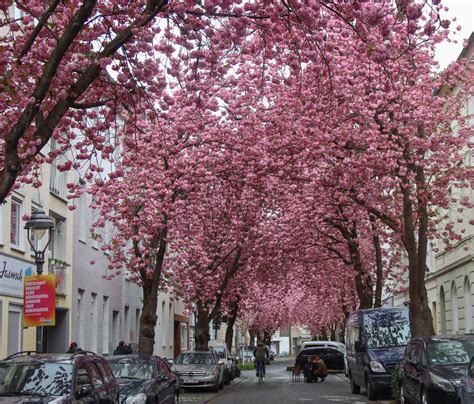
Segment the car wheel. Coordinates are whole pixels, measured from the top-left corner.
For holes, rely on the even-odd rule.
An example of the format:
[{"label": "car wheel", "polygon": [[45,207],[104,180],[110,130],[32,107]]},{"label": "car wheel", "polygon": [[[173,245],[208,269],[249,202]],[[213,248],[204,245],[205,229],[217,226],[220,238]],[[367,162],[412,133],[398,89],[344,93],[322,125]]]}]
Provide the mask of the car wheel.
[{"label": "car wheel", "polygon": [[408,404],[410,403],[406,396],[405,388],[402,383],[400,386],[400,404]]},{"label": "car wheel", "polygon": [[421,404],[427,404],[429,403],[428,400],[426,393],[427,392],[423,389],[422,388],[421,395]]},{"label": "car wheel", "polygon": [[178,404],[179,402],[179,396],[177,392],[174,396],[173,404],[174,402],[174,404]]},{"label": "car wheel", "polygon": [[368,380],[367,379],[366,384],[367,398],[372,401],[378,400],[377,399],[377,394],[376,394],[370,381]]},{"label": "car wheel", "polygon": [[350,382],[351,393],[355,394],[359,394],[360,392],[360,386],[355,383],[353,379],[351,374],[349,372],[349,376]]}]

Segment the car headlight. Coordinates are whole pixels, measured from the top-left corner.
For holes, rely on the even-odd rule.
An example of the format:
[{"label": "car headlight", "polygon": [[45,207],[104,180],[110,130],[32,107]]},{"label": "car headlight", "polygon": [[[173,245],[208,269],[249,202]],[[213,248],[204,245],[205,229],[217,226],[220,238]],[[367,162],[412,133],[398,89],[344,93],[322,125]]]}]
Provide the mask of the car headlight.
[{"label": "car headlight", "polygon": [[431,374],[431,380],[434,385],[443,390],[449,392],[455,392],[456,390],[453,384],[447,380],[437,376],[433,374]]},{"label": "car headlight", "polygon": [[147,397],[144,393],[140,393],[134,396],[128,396],[125,401],[125,404],[145,404],[146,402]]},{"label": "car headlight", "polygon": [[370,366],[371,370],[375,373],[386,373],[386,371],[384,367],[379,361],[375,360],[371,360],[370,362]]}]

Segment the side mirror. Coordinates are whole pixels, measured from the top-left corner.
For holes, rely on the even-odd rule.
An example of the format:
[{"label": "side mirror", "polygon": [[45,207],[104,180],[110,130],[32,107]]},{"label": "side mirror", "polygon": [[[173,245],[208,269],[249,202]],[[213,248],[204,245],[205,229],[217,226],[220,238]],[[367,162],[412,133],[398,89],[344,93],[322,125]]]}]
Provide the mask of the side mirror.
[{"label": "side mirror", "polygon": [[225,363],[223,359],[219,359],[218,361],[218,365],[224,365]]},{"label": "side mirror", "polygon": [[363,350],[363,345],[361,341],[355,341],[354,344],[354,348],[356,352],[362,352]]},{"label": "side mirror", "polygon": [[76,400],[89,396],[92,392],[92,390],[91,388],[81,387],[80,389],[76,391],[74,395]]}]

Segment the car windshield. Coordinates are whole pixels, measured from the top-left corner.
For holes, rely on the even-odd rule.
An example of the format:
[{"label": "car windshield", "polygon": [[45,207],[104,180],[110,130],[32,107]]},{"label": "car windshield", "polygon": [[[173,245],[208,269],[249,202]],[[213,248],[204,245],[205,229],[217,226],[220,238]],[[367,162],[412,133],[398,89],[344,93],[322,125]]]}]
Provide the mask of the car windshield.
[{"label": "car windshield", "polygon": [[133,378],[143,380],[153,379],[153,365],[151,360],[140,358],[125,358],[121,359],[113,359],[107,360],[111,368],[113,373],[116,378]]},{"label": "car windshield", "polygon": [[71,390],[71,385],[73,368],[72,364],[55,363],[31,362],[27,363],[23,362],[4,362],[0,364],[0,395],[27,395],[50,396],[59,396],[68,395]]},{"label": "car windshield", "polygon": [[210,349],[215,352],[219,357],[220,358],[226,359],[226,355],[225,348],[221,347],[211,347]]},{"label": "car windshield", "polygon": [[474,353],[474,346],[472,341],[442,340],[437,341],[433,341],[427,345],[427,349],[431,365],[454,365],[467,364]]},{"label": "car windshield", "polygon": [[409,342],[411,334],[408,313],[408,311],[377,311],[365,314],[364,319],[364,325],[367,344],[367,348],[372,349],[405,346]]},{"label": "car windshield", "polygon": [[214,364],[216,363],[214,355],[205,353],[183,353],[178,356],[175,363],[178,364]]}]

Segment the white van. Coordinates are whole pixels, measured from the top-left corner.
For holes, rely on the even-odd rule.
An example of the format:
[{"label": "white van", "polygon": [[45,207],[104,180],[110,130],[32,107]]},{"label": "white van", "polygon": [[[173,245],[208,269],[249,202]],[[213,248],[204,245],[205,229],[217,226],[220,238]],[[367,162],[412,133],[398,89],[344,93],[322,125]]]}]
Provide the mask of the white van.
[{"label": "white van", "polygon": [[317,347],[327,347],[334,348],[344,353],[344,373],[347,377],[348,375],[348,366],[346,352],[346,348],[345,344],[339,342],[331,341],[306,341],[308,342],[303,342],[302,345],[301,349]]},{"label": "white van", "polygon": [[316,347],[328,347],[335,348],[345,353],[346,352],[346,348],[345,344],[339,342],[331,341],[306,341],[308,342],[303,342],[302,345],[301,349]]}]

